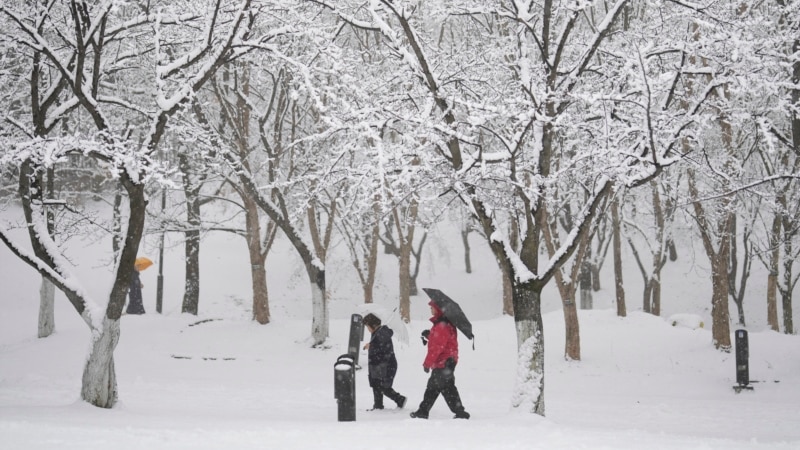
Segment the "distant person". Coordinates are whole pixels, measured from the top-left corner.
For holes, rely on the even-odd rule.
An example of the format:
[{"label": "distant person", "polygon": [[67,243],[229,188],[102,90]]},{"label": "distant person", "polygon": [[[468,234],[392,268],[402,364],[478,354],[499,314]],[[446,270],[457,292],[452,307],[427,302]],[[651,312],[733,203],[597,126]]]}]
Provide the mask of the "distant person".
[{"label": "distant person", "polygon": [[398,366],[392,343],[393,330],[383,324],[378,317],[370,313],[363,318],[363,322],[371,334],[370,342],[364,345],[364,349],[368,351],[368,376],[369,384],[373,391],[374,399],[372,410],[384,410],[383,396],[387,397],[396,403],[399,408],[404,408],[407,398],[394,390],[392,386]]},{"label": "distant person", "polygon": [[143,285],[140,280],[140,273],[138,269],[134,268],[131,279],[129,290],[129,301],[126,312],[128,314],[134,314],[138,315],[145,314],[143,303],[142,289]]},{"label": "distant person", "polygon": [[435,302],[430,302],[432,316],[430,320],[433,324],[430,330],[425,330],[422,336],[423,344],[427,343],[428,350],[423,364],[424,372],[431,372],[423,399],[418,409],[409,415],[413,418],[421,418],[426,420],[429,416],[429,412],[440,394],[443,396],[450,410],[455,414],[454,418],[463,419],[470,419],[470,414],[465,409],[461,401],[459,393],[455,383],[454,371],[458,361],[458,351],[457,330],[455,326],[447,320]]}]

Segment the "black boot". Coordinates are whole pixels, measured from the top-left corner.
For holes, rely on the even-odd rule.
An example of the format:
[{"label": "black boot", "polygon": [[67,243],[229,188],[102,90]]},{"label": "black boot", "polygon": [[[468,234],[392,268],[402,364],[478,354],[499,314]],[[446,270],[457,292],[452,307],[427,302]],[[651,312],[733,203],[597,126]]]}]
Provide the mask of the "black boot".
[{"label": "black boot", "polygon": [[379,388],[373,388],[373,394],[374,398],[373,407],[366,411],[380,410],[384,409],[383,400],[383,391]]},{"label": "black boot", "polygon": [[455,413],[454,419],[468,419],[470,418],[470,414],[467,412],[462,410]]},{"label": "black boot", "polygon": [[411,412],[410,415],[411,418],[415,418],[428,419],[428,411],[418,410],[417,411]]},{"label": "black boot", "polygon": [[405,406],[407,399],[406,397],[393,390],[392,388],[388,388],[383,390],[384,395],[385,395],[390,399],[396,403],[398,407],[402,409]]}]

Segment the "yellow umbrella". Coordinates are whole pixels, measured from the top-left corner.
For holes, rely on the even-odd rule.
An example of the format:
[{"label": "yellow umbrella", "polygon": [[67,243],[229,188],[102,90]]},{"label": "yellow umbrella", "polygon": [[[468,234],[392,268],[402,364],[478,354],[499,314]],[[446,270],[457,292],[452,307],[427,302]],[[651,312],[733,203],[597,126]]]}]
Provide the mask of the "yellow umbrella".
[{"label": "yellow umbrella", "polygon": [[139,257],[135,259],[134,267],[135,267],[137,271],[142,271],[146,269],[152,265],[153,263],[149,258],[143,257]]}]

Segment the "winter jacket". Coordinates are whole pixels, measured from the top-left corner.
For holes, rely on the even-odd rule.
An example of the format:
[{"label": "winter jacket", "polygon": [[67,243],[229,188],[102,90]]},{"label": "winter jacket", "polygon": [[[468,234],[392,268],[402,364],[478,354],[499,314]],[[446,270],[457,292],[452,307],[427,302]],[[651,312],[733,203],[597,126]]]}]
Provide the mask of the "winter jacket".
[{"label": "winter jacket", "polygon": [[372,335],[369,343],[368,356],[368,377],[370,387],[376,387],[387,388],[392,387],[394,378],[396,374],[398,366],[392,343],[393,330],[382,324]]},{"label": "winter jacket", "polygon": [[446,367],[446,362],[452,358],[452,365],[458,362],[458,349],[457,330],[455,326],[444,318],[441,310],[433,302],[429,303],[435,308],[436,312],[430,319],[433,324],[428,337],[427,349],[428,347],[427,355],[423,363],[423,367],[427,369],[441,369]]}]

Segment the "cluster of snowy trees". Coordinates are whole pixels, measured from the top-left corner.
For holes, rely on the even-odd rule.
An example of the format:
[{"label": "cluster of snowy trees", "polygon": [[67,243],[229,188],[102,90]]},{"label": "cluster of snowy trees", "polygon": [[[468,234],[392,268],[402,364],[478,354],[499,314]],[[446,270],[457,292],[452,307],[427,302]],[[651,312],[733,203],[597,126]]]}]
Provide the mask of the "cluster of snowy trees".
[{"label": "cluster of snowy trees", "polygon": [[[626,314],[620,263],[621,247],[630,246],[645,282],[644,310],[660,314],[660,271],[674,254],[673,233],[679,216],[689,217],[713,268],[712,333],[716,348],[730,350],[729,298],[739,307],[739,322],[746,320],[741,306],[752,262],[769,267],[769,326],[793,334],[791,298],[797,278],[792,265],[800,250],[800,1],[758,1],[344,0],[24,0],[0,4],[0,115],[0,158],[4,204],[20,205],[30,242],[14,242],[8,223],[0,227],[0,240],[42,276],[43,318],[54,288],[62,291],[92,330],[92,349],[83,374],[82,399],[96,406],[112,408],[118,398],[113,355],[134,260],[144,232],[182,231],[186,248],[186,283],[183,312],[198,313],[200,240],[204,230],[229,228],[246,238],[252,275],[253,319],[265,325],[270,320],[265,261],[278,232],[290,242],[305,266],[313,307],[312,342],[320,346],[328,336],[325,257],[335,238],[347,244],[367,302],[371,302],[378,249],[382,246],[400,260],[400,312],[407,321],[426,227],[444,217],[463,217],[465,235],[474,230],[487,241],[502,272],[506,295],[504,311],[515,318],[520,369],[513,406],[544,416],[544,340],[541,311],[541,289],[555,282],[562,299],[566,330],[565,357],[581,359],[577,298],[588,308],[597,271],[612,248],[619,315]],[[107,182],[101,194],[112,198],[113,218],[92,218],[97,230],[113,233],[115,281],[106,299],[89,298],[58,249],[82,211],[59,193],[60,174],[77,163],[103,175]],[[210,223],[201,207],[212,201],[225,201],[239,208],[236,225]]]}]

